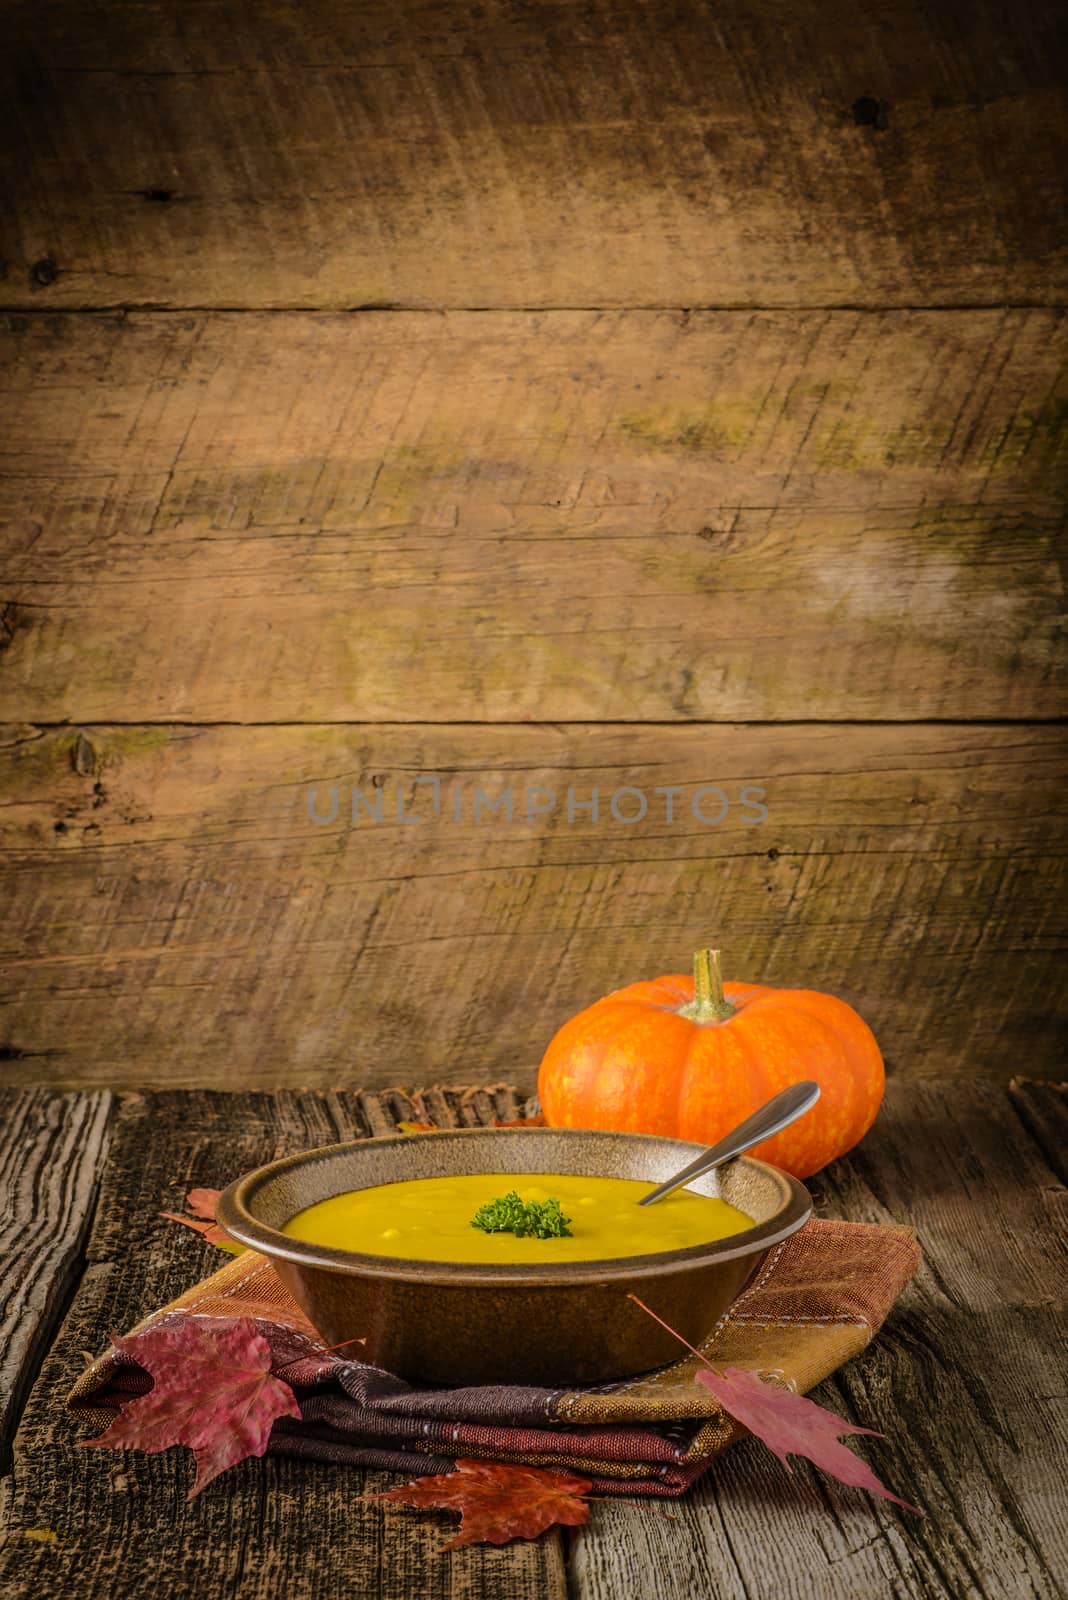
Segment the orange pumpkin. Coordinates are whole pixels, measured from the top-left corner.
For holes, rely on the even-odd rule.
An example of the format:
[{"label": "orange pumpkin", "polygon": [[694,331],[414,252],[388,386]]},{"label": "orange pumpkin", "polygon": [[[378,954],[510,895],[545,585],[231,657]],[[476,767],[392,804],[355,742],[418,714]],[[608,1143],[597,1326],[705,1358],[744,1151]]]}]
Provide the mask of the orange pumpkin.
[{"label": "orange pumpkin", "polygon": [[783,1087],[805,1078],[819,1083],[822,1095],[814,1110],[751,1152],[800,1178],[811,1174],[853,1147],[871,1127],[882,1101],[885,1079],[883,1059],[870,1028],[847,1003],[824,993],[721,981],[718,950],[703,950],[695,955],[695,980],[676,975],[633,984],[611,993],[566,1022],[550,1043],[539,1068],[538,1093],[549,1126],[643,1132],[711,1144]]}]

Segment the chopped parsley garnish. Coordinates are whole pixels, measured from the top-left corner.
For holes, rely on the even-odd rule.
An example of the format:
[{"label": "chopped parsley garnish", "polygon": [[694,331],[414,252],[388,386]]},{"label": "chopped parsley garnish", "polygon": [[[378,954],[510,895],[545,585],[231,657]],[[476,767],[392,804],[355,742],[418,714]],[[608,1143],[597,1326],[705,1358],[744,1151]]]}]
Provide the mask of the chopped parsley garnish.
[{"label": "chopped parsley garnish", "polygon": [[488,1233],[512,1232],[516,1237],[534,1236],[538,1238],[572,1237],[568,1223],[573,1220],[562,1215],[560,1203],[555,1197],[542,1201],[523,1201],[514,1190],[479,1208],[470,1225]]}]

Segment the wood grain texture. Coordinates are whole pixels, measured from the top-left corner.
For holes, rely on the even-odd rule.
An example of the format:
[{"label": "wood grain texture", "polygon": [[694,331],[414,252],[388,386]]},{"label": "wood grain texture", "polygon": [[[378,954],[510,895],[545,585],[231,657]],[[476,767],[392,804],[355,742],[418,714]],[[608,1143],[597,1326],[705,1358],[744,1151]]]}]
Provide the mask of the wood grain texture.
[{"label": "wood grain texture", "polygon": [[[1064,1111],[1063,1089],[1018,1083],[1009,1094],[983,1081],[891,1080],[881,1118],[860,1149],[812,1181],[820,1214],[917,1225],[925,1265],[873,1346],[817,1392],[820,1400],[851,1420],[885,1429],[887,1441],[864,1440],[864,1453],[893,1486],[929,1512],[923,1521],[822,1480],[799,1462],[792,1477],[755,1442],[736,1445],[686,1499],[656,1505],[619,1501],[596,1504],[590,1526],[570,1542],[569,1593],[578,1600],[613,1600],[622,1593],[676,1600],[736,1600],[769,1592],[806,1600],[958,1600],[1056,1600],[1066,1557],[1065,1532],[1050,1490],[1066,1473],[1064,1402],[1057,1357],[1064,1312],[1063,1208],[1064,1189],[1044,1162],[1043,1149]],[[75,1600],[119,1600],[172,1588],[250,1600],[285,1592],[316,1600],[341,1593],[374,1597],[564,1596],[563,1569],[556,1537],[501,1550],[473,1549],[437,1562],[441,1519],[388,1514],[356,1498],[360,1488],[392,1480],[275,1458],[245,1463],[228,1474],[228,1492],[185,1505],[189,1457],[82,1454],[63,1400],[83,1347],[98,1349],[117,1322],[124,1325],[210,1269],[218,1257],[209,1245],[157,1217],[192,1183],[218,1185],[253,1163],[317,1142],[387,1129],[413,1106],[403,1094],[213,1094],[139,1094],[123,1101],[88,1254],[89,1270],[26,1411],[5,1502],[0,1595],[63,1592]],[[445,1125],[515,1112],[513,1091],[459,1095],[428,1094],[419,1115]],[[1046,1129],[1038,1140],[1014,1107],[1022,1094]]]},{"label": "wood grain texture", "polygon": [[1009,1086],[1010,1098],[1027,1131],[1042,1150],[1046,1160],[1061,1182],[1068,1184],[1068,1083],[1040,1083],[1027,1079],[1013,1079]]},{"label": "wood grain texture", "polygon": [[[814,1392],[814,1398],[855,1422],[886,1432],[887,1442],[864,1440],[863,1452],[895,1490],[927,1511],[924,1521],[838,1487],[798,1462],[792,1475],[752,1440],[733,1448],[694,1492],[668,1510],[674,1521],[649,1516],[647,1508],[626,1502],[599,1504],[571,1559],[572,1590],[579,1600],[610,1600],[634,1587],[634,1573],[656,1573],[656,1600],[732,1600],[773,1593],[805,1600],[930,1600],[967,1595],[978,1600],[1059,1600],[1068,1558],[1068,1541],[1052,1490],[1068,1472],[1066,1412],[1060,1359],[1065,1312],[1065,1191],[1015,1114],[1006,1092],[981,1082],[891,1082],[883,1112],[862,1147],[812,1180],[820,1214],[916,1225],[925,1263],[872,1347]],[[1055,1086],[1037,1085],[1036,1096],[1050,1108],[1059,1100]]]},{"label": "wood grain texture", "polygon": [[0,716],[12,720],[749,720],[1049,717],[1068,712],[1061,564],[1067,553],[1063,491],[1068,478],[1068,319],[1053,311],[965,313],[553,314],[9,317],[0,344],[6,374],[0,399]]},{"label": "wood grain texture", "polygon": [[[500,1076],[529,1089],[547,1039],[572,1012],[628,980],[689,968],[693,949],[713,938],[727,949],[727,976],[832,990],[859,1007],[899,1072],[1058,1072],[1063,1024],[1065,731],[1060,728],[863,727],[714,728],[88,727],[73,730],[10,729],[3,757],[5,1082],[348,1086]],[[586,809],[598,788],[598,820]]]},{"label": "wood grain texture", "polygon": [[[67,1595],[72,1600],[143,1600],[143,1596],[209,1595],[218,1600],[332,1600],[341,1594],[361,1600],[564,1600],[563,1561],[557,1536],[504,1549],[474,1547],[444,1559],[438,1555],[446,1518],[393,1515],[359,1496],[397,1481],[393,1477],[280,1458],[245,1461],[190,1505],[184,1500],[191,1481],[189,1452],[177,1449],[158,1455],[80,1451],[76,1442],[84,1430],[65,1409],[65,1396],[81,1363],[81,1349],[103,1349],[113,1328],[124,1328],[216,1267],[220,1255],[195,1235],[160,1218],[160,1209],[173,1209],[191,1183],[216,1186],[273,1156],[371,1131],[358,1096],[161,1094],[125,1097],[120,1110],[81,1287],[32,1397],[17,1438],[0,1555],[0,1596]],[[55,1541],[41,1541],[40,1529],[56,1533]],[[483,1121],[469,1106],[460,1115]]]},{"label": "wood grain texture", "polygon": [[756,0],[714,14],[696,0],[625,6],[486,0],[475,8],[441,0],[323,0],[312,10],[297,0],[153,0],[143,5],[15,2],[5,7],[6,233],[5,302],[58,305],[425,306],[967,304],[1064,298],[1066,270],[1063,175],[1068,168],[1062,42],[1053,1],[901,0],[858,8],[847,0],[806,8]]},{"label": "wood grain texture", "polygon": [[9,1471],[11,1437],[28,1389],[48,1348],[77,1275],[79,1258],[93,1213],[98,1179],[107,1153],[111,1095],[101,1092],[60,1096],[40,1089],[14,1092],[0,1090],[0,1476]]}]

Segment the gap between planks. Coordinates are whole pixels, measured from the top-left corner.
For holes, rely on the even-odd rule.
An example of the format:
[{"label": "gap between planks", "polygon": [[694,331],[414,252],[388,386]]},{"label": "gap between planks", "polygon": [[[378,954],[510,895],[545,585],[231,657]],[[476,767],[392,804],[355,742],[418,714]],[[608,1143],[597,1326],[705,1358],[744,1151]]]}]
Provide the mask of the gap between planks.
[{"label": "gap between planks", "polygon": [[54,306],[0,303],[0,315],[64,315],[75,316],[114,315],[121,318],[128,313],[181,316],[220,312],[229,315],[299,315],[307,317],[352,316],[381,312],[422,313],[432,317],[459,314],[511,314],[652,312],[685,315],[710,313],[853,313],[879,316],[886,312],[961,313],[1043,310],[1063,311],[1068,303],[1060,298],[963,302],[932,302],[922,303],[886,301],[876,305],[851,302],[804,303],[723,302],[682,305],[675,303],[639,302],[597,304],[429,305],[418,302],[371,302],[359,305],[329,304],[314,307],[284,302],[260,306],[224,302],[181,305],[149,300]]},{"label": "gap between planks", "polygon": [[1068,716],[962,717],[785,719],[726,718],[630,719],[585,719],[551,718],[539,721],[480,719],[436,719],[422,716],[408,720],[334,717],[235,720],[206,718],[140,717],[129,720],[95,716],[80,719],[51,720],[32,717],[23,718],[25,725],[44,731],[95,726],[114,728],[161,727],[175,728],[226,729],[345,727],[408,728],[412,727],[514,729],[526,732],[565,727],[606,729],[638,727],[650,729],[709,728],[784,729],[872,727],[901,729],[931,727],[1003,728],[1068,726]]}]

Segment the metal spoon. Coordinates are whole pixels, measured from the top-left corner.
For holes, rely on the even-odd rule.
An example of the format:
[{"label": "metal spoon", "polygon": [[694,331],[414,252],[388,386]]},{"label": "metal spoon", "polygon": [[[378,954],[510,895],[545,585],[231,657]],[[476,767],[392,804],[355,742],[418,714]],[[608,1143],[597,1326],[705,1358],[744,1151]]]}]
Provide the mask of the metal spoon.
[{"label": "metal spoon", "polygon": [[639,1206],[647,1206],[696,1178],[741,1154],[763,1140],[781,1131],[814,1106],[820,1095],[819,1085],[813,1081],[803,1081],[790,1086],[773,1097],[716,1144],[709,1148],[672,1177],[638,1201]]}]

